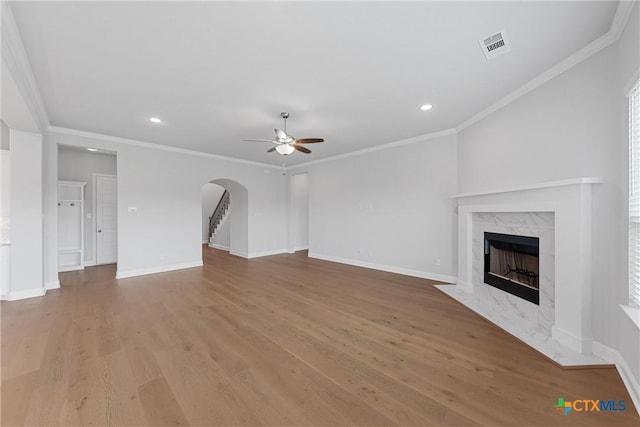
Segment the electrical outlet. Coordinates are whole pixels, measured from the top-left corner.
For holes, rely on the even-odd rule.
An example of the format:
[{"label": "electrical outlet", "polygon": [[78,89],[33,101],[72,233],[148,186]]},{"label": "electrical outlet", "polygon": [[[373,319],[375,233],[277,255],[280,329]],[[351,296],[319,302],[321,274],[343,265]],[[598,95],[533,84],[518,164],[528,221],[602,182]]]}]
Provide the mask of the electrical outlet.
[{"label": "electrical outlet", "polygon": [[440,266],[441,264],[441,259],[437,258],[436,260],[435,258],[435,265]]}]

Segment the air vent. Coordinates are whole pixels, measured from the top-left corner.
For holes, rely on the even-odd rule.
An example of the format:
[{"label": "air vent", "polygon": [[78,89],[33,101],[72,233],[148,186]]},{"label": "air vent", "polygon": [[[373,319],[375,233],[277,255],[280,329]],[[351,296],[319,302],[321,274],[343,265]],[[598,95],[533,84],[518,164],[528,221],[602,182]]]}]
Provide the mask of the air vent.
[{"label": "air vent", "polygon": [[486,58],[487,59],[491,59],[501,55],[510,51],[511,50],[510,45],[507,39],[506,31],[504,30],[479,40],[479,43]]}]

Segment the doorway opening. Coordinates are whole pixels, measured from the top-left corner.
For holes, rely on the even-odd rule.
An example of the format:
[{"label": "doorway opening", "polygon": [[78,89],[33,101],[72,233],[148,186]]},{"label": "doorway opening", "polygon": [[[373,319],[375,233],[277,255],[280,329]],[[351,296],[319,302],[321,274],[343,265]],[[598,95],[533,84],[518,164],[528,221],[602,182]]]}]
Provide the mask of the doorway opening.
[{"label": "doorway opening", "polygon": [[203,243],[215,248],[228,251],[230,250],[230,223],[229,218],[231,209],[230,198],[230,193],[223,187],[217,184],[211,183],[206,183],[202,189],[202,231]]},{"label": "doorway opening", "polygon": [[211,247],[227,251],[232,255],[248,258],[249,254],[248,241],[248,190],[241,184],[233,180],[225,179],[216,179],[205,184],[202,188],[202,243]]},{"label": "doorway opening", "polygon": [[80,270],[90,266],[110,264],[117,264],[117,158],[114,152],[74,146],[58,145],[58,272]]},{"label": "doorway opening", "polygon": [[309,249],[309,173],[302,173],[300,174],[292,175],[290,179],[290,241],[289,246],[293,252],[307,250]]}]

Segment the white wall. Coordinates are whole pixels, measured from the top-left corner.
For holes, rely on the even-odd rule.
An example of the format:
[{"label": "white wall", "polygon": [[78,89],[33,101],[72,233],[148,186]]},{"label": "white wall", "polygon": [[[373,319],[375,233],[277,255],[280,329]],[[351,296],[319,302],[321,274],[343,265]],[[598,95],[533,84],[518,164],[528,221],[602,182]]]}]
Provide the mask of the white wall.
[{"label": "white wall", "polygon": [[96,231],[94,210],[95,206],[95,202],[93,192],[93,174],[97,173],[102,174],[116,175],[117,171],[116,162],[116,156],[108,154],[91,152],[88,151],[84,152],[66,149],[63,147],[59,147],[58,158],[58,180],[86,182],[85,193],[85,200],[84,213],[85,211],[84,226],[85,233],[84,240],[84,253],[85,265],[91,265],[96,263],[95,251]]},{"label": "white wall", "polygon": [[58,241],[57,228],[58,224],[57,220],[58,208],[57,204],[58,148],[55,142],[51,141],[50,136],[45,134],[43,148],[43,212],[44,216],[43,221],[44,261],[44,281],[46,289],[54,289],[60,286],[58,278]]},{"label": "white wall", "polygon": [[[12,15],[7,1],[1,4],[3,39],[2,60],[0,75],[2,94],[0,98],[1,138],[0,146],[4,149],[8,148],[12,149],[9,182],[9,199],[11,214],[10,234],[11,246],[3,247],[3,255],[11,256],[10,289],[9,299],[17,299],[40,295],[44,293],[43,263],[47,256],[44,252],[43,227],[47,220],[43,218],[43,130],[48,124],[45,110],[39,108],[42,104]],[[6,187],[2,194],[6,196]]]},{"label": "white wall", "polygon": [[207,183],[202,188],[202,242],[208,242],[209,238],[209,218],[213,213],[225,189],[217,184]]},{"label": "white wall", "polygon": [[620,112],[616,100],[620,96],[617,86],[615,63],[618,57],[615,48],[608,48],[484,119],[459,133],[459,192],[464,193],[574,177],[611,174],[618,165],[619,145],[612,146],[612,139],[618,139],[617,118]]},{"label": "white wall", "polygon": [[10,241],[10,172],[9,129],[4,122],[0,120],[1,131],[0,136],[0,299],[6,299],[9,297],[10,269],[10,247],[4,244]]},{"label": "white wall", "polygon": [[638,7],[637,4],[622,39],[505,107],[460,132],[458,136],[458,181],[460,193],[495,190],[503,187],[587,176],[604,177],[604,184],[595,187],[593,197],[592,284],[593,335],[596,340],[621,352],[624,346],[635,350],[622,354],[633,367],[635,377],[640,380],[640,366],[637,362],[640,345],[638,330],[632,328],[618,304],[628,302],[626,247],[626,209],[627,181],[626,170],[628,166],[626,124],[627,113],[623,88],[638,69]]},{"label": "white wall", "polygon": [[456,135],[449,135],[402,146],[317,164],[291,171],[292,174],[309,171],[309,255],[317,257],[444,280],[452,280],[456,273],[455,246],[457,220],[454,201],[451,197],[456,193]]},{"label": "white wall", "polygon": [[43,295],[44,291],[43,280],[43,224],[42,135],[33,133],[12,130],[10,131],[11,147],[10,193],[11,203],[11,268],[10,291],[9,299],[17,299]]},{"label": "white wall", "polygon": [[11,203],[10,190],[10,184],[11,180],[10,175],[10,150],[0,150],[0,180],[1,178],[0,187],[1,194],[0,203],[0,241],[4,242],[10,240],[10,221],[11,211],[10,207]]},{"label": "white wall", "polygon": [[4,121],[0,120],[0,180],[0,242],[5,242],[10,241],[10,155],[10,132],[8,127]]},{"label": "white wall", "polygon": [[0,119],[0,149],[3,150],[10,150],[10,133],[9,128],[5,122],[3,121],[5,120]]},{"label": "white wall", "polygon": [[[201,264],[202,224],[202,187],[206,183],[219,178],[227,178],[241,184],[249,191],[245,212],[249,232],[237,238],[245,240],[243,255],[248,256],[283,252],[285,248],[286,222],[286,194],[285,179],[276,169],[272,170],[263,165],[252,164],[190,154],[172,150],[156,149],[145,143],[123,143],[97,136],[73,135],[51,132],[51,139],[59,144],[92,147],[117,152],[118,188],[118,271],[119,277]],[[137,207],[137,212],[129,212],[128,207]],[[233,196],[231,203],[235,206]]]},{"label": "white wall", "polygon": [[304,173],[291,176],[291,222],[294,250],[301,250],[308,249],[309,215],[308,173]]}]

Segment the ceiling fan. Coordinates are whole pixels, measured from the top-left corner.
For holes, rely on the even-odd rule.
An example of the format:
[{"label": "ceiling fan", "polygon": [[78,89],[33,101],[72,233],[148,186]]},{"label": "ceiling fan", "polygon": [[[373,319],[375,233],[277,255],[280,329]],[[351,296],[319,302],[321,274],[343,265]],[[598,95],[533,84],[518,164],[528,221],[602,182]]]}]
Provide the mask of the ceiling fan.
[{"label": "ceiling fan", "polygon": [[307,154],[312,152],[301,144],[316,143],[320,143],[325,141],[321,138],[305,138],[297,139],[286,133],[286,122],[290,115],[288,112],[283,112],[279,115],[284,119],[284,130],[278,129],[274,129],[276,136],[274,140],[264,139],[244,139],[244,141],[259,142],[266,142],[274,144],[276,145],[272,147],[266,152],[271,152],[275,151],[282,155],[289,155],[295,151],[298,151]]}]

